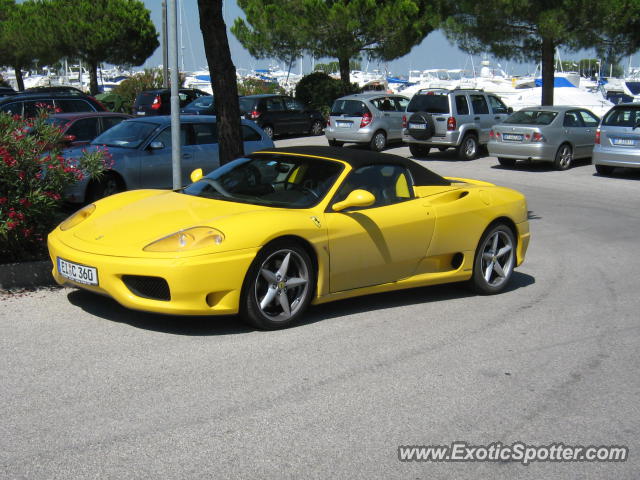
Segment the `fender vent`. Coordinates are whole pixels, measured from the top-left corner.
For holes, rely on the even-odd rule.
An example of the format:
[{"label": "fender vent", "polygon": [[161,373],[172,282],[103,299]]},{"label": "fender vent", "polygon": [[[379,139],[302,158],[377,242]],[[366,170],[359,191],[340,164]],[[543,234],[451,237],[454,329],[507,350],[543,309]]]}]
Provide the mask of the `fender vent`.
[{"label": "fender vent", "polygon": [[133,294],[141,297],[155,300],[168,301],[171,299],[169,286],[166,280],[162,278],[149,276],[123,275],[122,281]]},{"label": "fender vent", "polygon": [[464,255],[459,252],[454,254],[452,258],[451,263],[452,268],[457,269],[460,267],[464,259]]}]

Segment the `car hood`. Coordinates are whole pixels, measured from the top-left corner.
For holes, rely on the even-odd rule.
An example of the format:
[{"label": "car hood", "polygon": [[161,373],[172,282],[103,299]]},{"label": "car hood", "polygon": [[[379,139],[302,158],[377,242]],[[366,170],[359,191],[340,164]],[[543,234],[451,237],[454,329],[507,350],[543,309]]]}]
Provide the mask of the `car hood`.
[{"label": "car hood", "polygon": [[[116,195],[96,202],[96,211],[85,221],[67,232],[73,235],[65,235],[67,244],[82,251],[117,256],[139,256],[143,254],[142,249],[152,242],[181,230],[198,226],[218,228],[224,232],[225,219],[273,209],[254,205],[202,198],[171,191],[147,190],[137,190]],[[219,251],[238,248],[237,239],[223,242],[222,246],[218,247]],[[207,250],[200,253],[212,253]]]}]

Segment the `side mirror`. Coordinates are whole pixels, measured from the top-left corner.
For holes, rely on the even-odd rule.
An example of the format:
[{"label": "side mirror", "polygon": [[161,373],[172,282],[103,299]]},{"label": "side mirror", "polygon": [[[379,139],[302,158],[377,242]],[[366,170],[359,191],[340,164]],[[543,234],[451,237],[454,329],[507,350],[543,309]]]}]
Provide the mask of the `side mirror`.
[{"label": "side mirror", "polygon": [[163,142],[159,141],[154,141],[149,144],[149,149],[152,150],[157,150],[165,148],[165,146]]},{"label": "side mirror", "polygon": [[203,176],[203,172],[201,168],[199,168],[194,170],[193,170],[190,175],[190,180],[191,178],[192,183],[194,183],[200,180]]},{"label": "side mirror", "polygon": [[507,113],[510,114],[512,114],[514,111],[512,107],[508,107],[507,109]]},{"label": "side mirror", "polygon": [[356,189],[349,194],[345,200],[335,203],[332,207],[332,211],[339,212],[348,208],[357,207],[365,207],[370,206],[375,203],[376,199],[373,194],[365,190],[360,189]]}]

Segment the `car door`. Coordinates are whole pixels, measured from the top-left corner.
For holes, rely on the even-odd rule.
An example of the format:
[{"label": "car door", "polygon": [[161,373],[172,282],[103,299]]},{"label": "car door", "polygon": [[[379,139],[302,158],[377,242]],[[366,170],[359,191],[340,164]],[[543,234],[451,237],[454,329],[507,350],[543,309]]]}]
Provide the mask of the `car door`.
[{"label": "car door", "polygon": [[391,282],[412,276],[419,262],[426,254],[433,231],[435,219],[429,203],[414,197],[409,173],[402,166],[377,164],[361,167],[350,173],[332,200],[331,205],[346,198],[350,192],[356,189],[366,190],[375,196],[376,202],[369,207],[334,212],[330,209],[325,215],[329,236],[330,272],[330,291],[335,292]]},{"label": "car door", "polygon": [[473,113],[473,121],[478,126],[479,136],[479,142],[485,144],[489,142],[489,133],[494,122],[492,114],[490,113],[488,104],[484,94],[470,94],[469,97],[471,102]]},{"label": "car door", "polygon": [[212,122],[204,123],[193,123],[193,144],[191,148],[193,151],[193,156],[185,160],[185,165],[188,166],[188,170],[183,170],[183,178],[185,173],[189,175],[191,171],[200,167],[205,175],[219,167],[219,150],[217,124]]},{"label": "car door", "polygon": [[583,125],[582,135],[583,140],[581,141],[584,147],[582,156],[586,157],[591,157],[595,141],[595,133],[599,124],[599,118],[591,112],[587,110],[579,110],[578,113],[581,118]]},{"label": "car door", "polygon": [[563,132],[565,139],[571,143],[573,147],[573,155],[575,158],[584,156],[585,148],[585,141],[584,134],[585,128],[578,110],[569,110],[564,113],[563,122]]},{"label": "car door", "polygon": [[287,111],[282,97],[272,97],[264,99],[265,105],[266,118],[262,119],[261,125],[271,124],[274,130],[274,133],[285,133],[290,132],[292,127],[290,117]]},{"label": "car door", "polygon": [[492,114],[492,126],[496,124],[504,121],[509,115],[508,111],[508,107],[497,97],[493,95],[488,95],[487,97]]},{"label": "car door", "polygon": [[390,134],[389,139],[400,140],[402,137],[403,119],[407,107],[409,103],[409,99],[399,96],[390,98],[392,106],[392,110],[389,112],[391,120]]},{"label": "car door", "polygon": [[[139,175],[139,188],[150,188],[171,189],[173,185],[172,166],[172,155],[171,150],[172,146],[171,131],[170,125],[163,129],[163,130],[150,140],[149,144],[156,142],[161,142],[163,148],[153,149],[148,147],[142,151],[138,161]],[[191,129],[189,124],[182,124],[180,132],[182,151],[182,178],[188,177],[184,163],[188,163],[193,155],[192,149],[186,146],[187,140]]]},{"label": "car door", "polygon": [[305,106],[296,100],[290,97],[284,97],[284,102],[287,110],[286,114],[288,117],[288,123],[291,129],[290,132],[301,133],[305,133],[309,131],[311,126],[311,118],[310,113],[307,112]]}]

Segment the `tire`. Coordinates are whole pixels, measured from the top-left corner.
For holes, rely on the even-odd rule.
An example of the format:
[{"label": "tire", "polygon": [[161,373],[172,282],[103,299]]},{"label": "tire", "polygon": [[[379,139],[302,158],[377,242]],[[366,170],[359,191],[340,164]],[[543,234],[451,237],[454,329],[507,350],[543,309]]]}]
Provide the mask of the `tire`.
[{"label": "tire", "polygon": [[498,161],[501,166],[506,167],[515,167],[516,163],[516,160],[507,158],[498,157]]},{"label": "tire", "polygon": [[597,174],[603,176],[607,176],[612,174],[615,168],[611,166],[603,165],[596,164],[595,167]]},{"label": "tire", "polygon": [[458,148],[458,155],[459,159],[467,161],[472,160],[476,158],[478,154],[479,146],[478,140],[476,135],[472,134],[466,134]]},{"label": "tire", "polygon": [[370,142],[369,141],[369,146],[370,150],[378,152],[382,151],[386,147],[387,141],[386,135],[383,131],[379,130],[380,131],[375,132]]},{"label": "tire", "polygon": [[409,135],[418,140],[428,140],[435,134],[435,125],[432,116],[425,112],[417,112],[409,116],[408,125],[414,124],[425,125],[425,128],[408,128]]},{"label": "tire", "polygon": [[342,147],[344,144],[344,142],[336,141],[338,140],[328,140],[328,141],[329,146],[336,147]]},{"label": "tire", "polygon": [[[243,285],[241,297],[240,312],[243,319],[254,327],[264,330],[273,330],[288,327],[298,320],[309,305],[315,290],[315,270],[314,265],[305,249],[295,242],[289,241],[276,241],[264,247],[257,255],[247,273]],[[283,269],[284,260],[287,259],[287,266]]]},{"label": "tire", "polygon": [[269,138],[273,139],[274,135],[274,130],[272,126],[270,125],[266,125],[262,127],[262,128],[264,132]]},{"label": "tire", "polygon": [[418,144],[409,144],[409,148],[411,153],[413,157],[420,158],[422,158],[427,157],[430,151],[430,147],[426,145]]},{"label": "tire", "polygon": [[573,154],[572,149],[570,145],[565,143],[559,147],[554,160],[553,164],[556,170],[563,171],[569,169],[572,165],[573,158]]},{"label": "tire", "polygon": [[449,147],[438,147],[438,149],[440,152],[444,152],[448,150]]},{"label": "tire", "polygon": [[480,294],[487,295],[499,293],[506,287],[512,275],[516,260],[516,242],[512,230],[504,223],[497,223],[489,226],[482,236],[475,253],[472,276],[469,281],[472,289]]},{"label": "tire", "polygon": [[323,126],[321,121],[317,120],[315,120],[312,124],[309,133],[314,136],[318,136],[323,134]]},{"label": "tire", "polygon": [[110,172],[106,172],[97,180],[91,181],[87,189],[86,199],[90,203],[120,192],[124,191],[125,187],[121,179],[115,174]]}]

